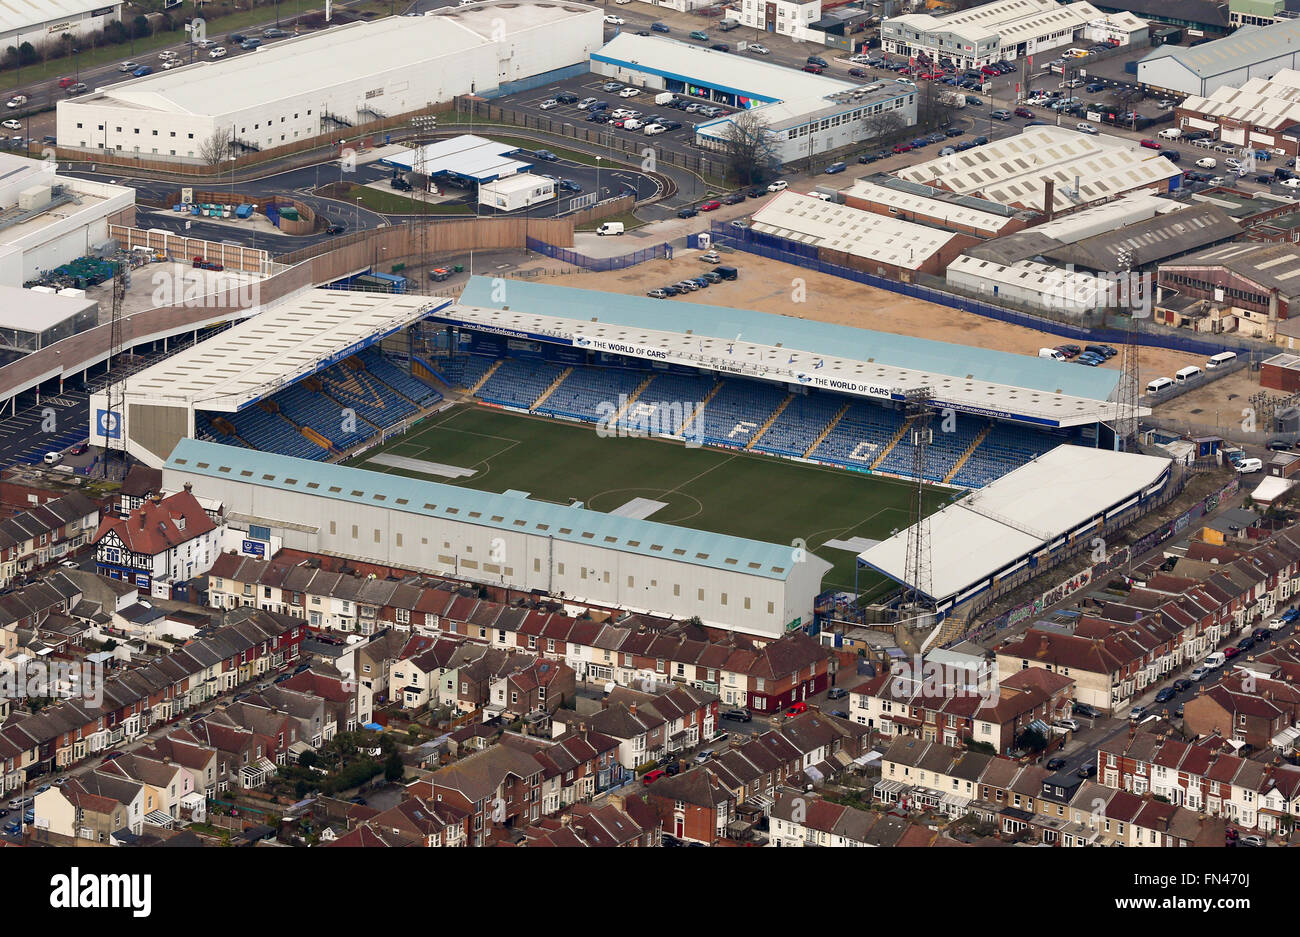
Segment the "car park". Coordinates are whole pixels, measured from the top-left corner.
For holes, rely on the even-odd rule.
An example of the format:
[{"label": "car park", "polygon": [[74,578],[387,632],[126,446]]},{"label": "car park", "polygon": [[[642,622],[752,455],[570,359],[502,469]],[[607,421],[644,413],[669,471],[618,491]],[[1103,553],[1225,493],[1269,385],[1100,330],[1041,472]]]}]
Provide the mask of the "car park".
[{"label": "car park", "polygon": [[540,110],[548,110],[559,106],[559,101],[553,98],[541,102],[538,106]]},{"label": "car park", "polygon": [[617,93],[620,98],[629,98],[637,96],[640,94],[640,90],[633,87],[625,87]]}]

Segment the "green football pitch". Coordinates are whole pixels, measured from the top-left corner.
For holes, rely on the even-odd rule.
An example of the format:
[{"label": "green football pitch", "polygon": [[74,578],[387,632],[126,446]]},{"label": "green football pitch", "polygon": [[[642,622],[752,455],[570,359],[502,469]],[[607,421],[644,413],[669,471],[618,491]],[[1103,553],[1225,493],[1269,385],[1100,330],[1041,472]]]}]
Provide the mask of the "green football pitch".
[{"label": "green football pitch", "polygon": [[[496,492],[521,489],[534,498],[564,504],[580,501],[596,511],[609,512],[637,497],[666,503],[649,520],[786,545],[801,539],[810,551],[835,565],[823,581],[823,588],[853,592],[855,553],[823,544],[855,537],[883,539],[908,526],[914,487],[901,481],[759,455],[711,448],[688,448],[678,442],[640,438],[611,438],[598,435],[593,425],[549,420],[478,406],[458,405],[350,461],[352,466]],[[458,478],[373,462],[381,453],[471,470],[474,474]],[[877,575],[862,572],[857,582],[865,600],[888,591],[889,583]],[[952,492],[929,487],[927,510],[931,512],[949,501]]]}]

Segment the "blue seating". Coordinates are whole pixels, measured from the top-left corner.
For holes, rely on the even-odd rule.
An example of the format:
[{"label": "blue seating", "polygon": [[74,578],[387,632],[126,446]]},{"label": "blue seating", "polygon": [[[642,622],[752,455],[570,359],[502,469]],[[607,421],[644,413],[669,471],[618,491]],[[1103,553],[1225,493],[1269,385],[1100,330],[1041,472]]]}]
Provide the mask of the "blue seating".
[{"label": "blue seating", "polygon": [[478,391],[475,396],[485,401],[502,405],[528,409],[564,370],[563,366],[538,359],[519,359],[507,358]]},{"label": "blue seating", "polygon": [[620,397],[631,394],[645,378],[645,372],[618,368],[579,367],[573,370],[536,411],[540,413],[565,416],[586,421],[597,421],[608,418],[620,404]]},{"label": "blue seating", "polygon": [[815,393],[804,396],[796,396],[782,412],[767,431],[752,448],[756,451],[785,456],[803,456],[808,449],[844,405],[845,399],[826,394]]},{"label": "blue seating", "polygon": [[355,429],[346,431],[343,408],[326,396],[311,391],[302,382],[290,387],[276,395],[274,399],[279,405],[282,413],[295,424],[313,429],[331,442],[338,449],[348,449],[365,441],[376,434],[375,429],[358,420]]},{"label": "blue seating", "polygon": [[481,355],[458,355],[450,358],[441,358],[431,361],[452,386],[467,389],[477,383],[497,359]]},{"label": "blue seating", "polygon": [[441,399],[441,395],[437,390],[402,370],[382,355],[378,349],[372,347],[364,351],[358,356],[367,370],[383,383],[420,407],[428,406]]},{"label": "blue seating", "polygon": [[368,370],[351,370],[338,363],[318,374],[326,392],[334,399],[343,405],[354,409],[362,418],[377,427],[384,428],[394,425],[408,415],[416,412],[416,407],[393,390]]},{"label": "blue seating", "polygon": [[696,436],[705,444],[734,447],[747,445],[757,431],[768,419],[789,393],[782,385],[730,378],[705,407],[690,429],[691,435]]},{"label": "blue seating", "polygon": [[953,484],[971,488],[982,487],[1061,444],[1066,441],[1050,434],[1011,424],[1000,423],[995,425],[986,438],[952,479]]},{"label": "blue seating", "polygon": [[704,400],[716,382],[714,378],[706,376],[665,373],[654,377],[637,399],[620,418],[619,423],[626,429],[658,434],[680,435],[682,425]]},{"label": "blue seating", "polygon": [[[305,459],[322,460],[328,457],[329,451],[313,443],[278,415],[266,412],[256,405],[237,413],[224,415],[235,428],[238,435],[250,445],[260,451],[272,452]],[[227,442],[229,437],[218,437]]]},{"label": "blue seating", "polygon": [[860,470],[869,468],[905,421],[900,411],[885,408],[863,400],[854,400],[843,417],[813,452],[813,458],[848,468]]}]

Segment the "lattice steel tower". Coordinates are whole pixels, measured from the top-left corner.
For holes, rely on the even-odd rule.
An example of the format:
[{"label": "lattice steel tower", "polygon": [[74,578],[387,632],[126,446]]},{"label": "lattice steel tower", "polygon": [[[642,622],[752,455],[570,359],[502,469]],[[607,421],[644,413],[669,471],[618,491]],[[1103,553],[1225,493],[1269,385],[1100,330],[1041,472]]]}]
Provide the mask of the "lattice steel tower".
[{"label": "lattice steel tower", "polygon": [[1131,275],[1137,260],[1136,251],[1130,248],[1121,248],[1117,253],[1118,273],[1125,279],[1117,285],[1116,298],[1124,297],[1128,317],[1125,341],[1122,350],[1121,375],[1116,391],[1116,415],[1113,427],[1116,437],[1117,448],[1123,451],[1137,451],[1139,387],[1139,350],[1137,320],[1134,308],[1134,281]]},{"label": "lattice steel tower", "polygon": [[926,602],[932,589],[931,552],[929,538],[929,524],[924,502],[926,473],[928,465],[928,447],[932,439],[931,419],[933,415],[932,391],[928,386],[905,391],[906,432],[913,449],[912,471],[915,482],[911,521],[908,533],[907,551],[904,580],[911,586],[911,603],[914,609]]}]

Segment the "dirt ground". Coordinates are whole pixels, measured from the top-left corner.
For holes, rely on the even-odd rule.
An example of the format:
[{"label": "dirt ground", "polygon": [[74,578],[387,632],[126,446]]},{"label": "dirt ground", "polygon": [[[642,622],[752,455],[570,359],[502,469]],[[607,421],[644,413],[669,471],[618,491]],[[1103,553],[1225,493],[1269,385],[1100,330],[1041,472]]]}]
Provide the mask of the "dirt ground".
[{"label": "dirt ground", "polygon": [[[664,300],[736,307],[954,343],[1036,356],[1039,348],[1064,343],[1062,337],[994,320],[761,257],[738,252],[725,257],[740,270],[739,280],[721,283],[702,291]],[[680,251],[674,260],[657,260],[619,271],[577,274],[556,278],[563,286],[639,294],[706,269],[695,251]],[[1203,364],[1200,356],[1160,349],[1143,349],[1140,361],[1141,384],[1160,376],[1170,376],[1188,364]],[[792,299],[798,278],[805,282],[803,302]],[[1120,368],[1119,356],[1101,367]]]},{"label": "dirt ground", "polygon": [[[1167,418],[1192,421],[1196,423],[1234,428],[1240,428],[1243,418],[1243,409],[1249,405],[1249,397],[1261,390],[1257,373],[1246,367],[1200,388],[1177,397],[1160,407],[1158,411],[1159,415]],[[1280,392],[1271,392],[1272,396],[1283,397]]]}]

